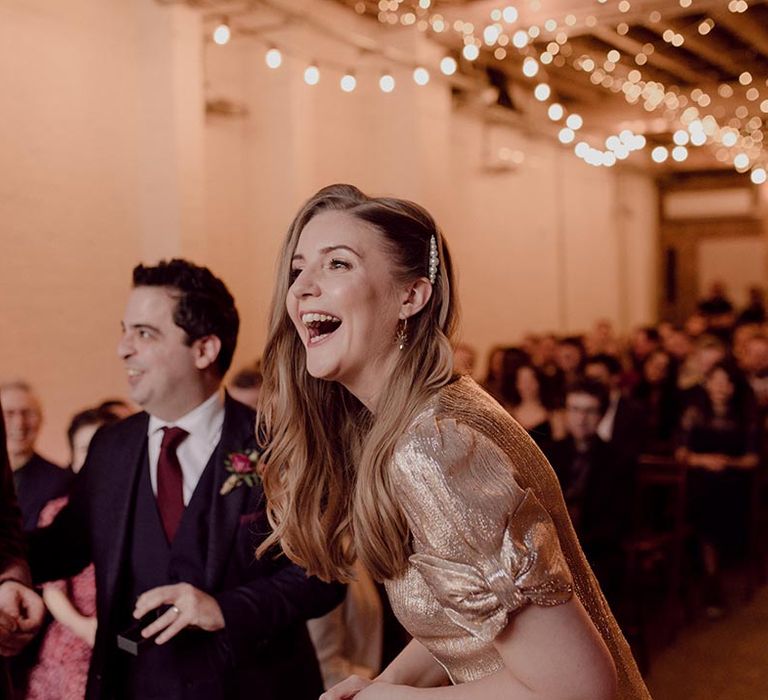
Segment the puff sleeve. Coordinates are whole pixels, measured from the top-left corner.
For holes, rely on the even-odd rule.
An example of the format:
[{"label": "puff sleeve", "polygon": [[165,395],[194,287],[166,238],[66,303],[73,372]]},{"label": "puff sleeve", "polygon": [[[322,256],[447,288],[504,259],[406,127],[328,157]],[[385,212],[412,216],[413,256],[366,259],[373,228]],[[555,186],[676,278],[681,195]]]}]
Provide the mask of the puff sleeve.
[{"label": "puff sleeve", "polygon": [[455,420],[430,418],[408,431],[396,448],[393,458],[394,487],[411,529],[413,551],[410,560],[452,622],[483,641],[492,641],[505,627],[510,614],[529,604],[552,606],[567,602],[572,594],[572,579],[560,545],[554,524],[531,490],[523,490],[514,479],[514,466],[504,452],[486,436]]}]

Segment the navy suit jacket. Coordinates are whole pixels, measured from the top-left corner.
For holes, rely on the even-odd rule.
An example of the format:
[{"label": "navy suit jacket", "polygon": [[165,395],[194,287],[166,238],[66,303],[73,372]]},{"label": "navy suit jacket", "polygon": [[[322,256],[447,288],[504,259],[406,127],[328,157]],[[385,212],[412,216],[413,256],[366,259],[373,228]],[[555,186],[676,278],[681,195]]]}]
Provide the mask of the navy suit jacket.
[{"label": "navy suit jacket", "polygon": [[43,508],[49,501],[67,494],[74,476],[71,470],[59,467],[34,453],[28,462],[13,474],[19,508],[22,514],[22,523],[24,530],[31,530],[37,527],[40,514]]},{"label": "navy suit jacket", "polygon": [[[204,590],[217,599],[225,620],[225,629],[214,633],[217,660],[209,682],[185,690],[184,699],[211,700],[248,697],[254,700],[315,699],[322,691],[316,658],[304,624],[307,619],[325,614],[342,601],[344,587],[320,582],[282,556],[256,559],[253,551],[268,531],[262,489],[240,486],[224,496],[218,493],[228,475],[223,464],[228,455],[254,445],[254,412],[227,396],[222,436],[214,456],[215,476],[209,516],[210,526]],[[73,576],[93,560],[96,571],[98,629],[90,670],[86,699],[103,700],[114,697],[110,672],[119,661],[115,635],[122,631],[118,620],[125,619],[124,587],[130,578],[129,536],[139,474],[146,461],[148,414],[140,413],[96,433],[85,464],[76,481],[69,502],[51,525],[30,535],[30,565],[36,582]]]}]

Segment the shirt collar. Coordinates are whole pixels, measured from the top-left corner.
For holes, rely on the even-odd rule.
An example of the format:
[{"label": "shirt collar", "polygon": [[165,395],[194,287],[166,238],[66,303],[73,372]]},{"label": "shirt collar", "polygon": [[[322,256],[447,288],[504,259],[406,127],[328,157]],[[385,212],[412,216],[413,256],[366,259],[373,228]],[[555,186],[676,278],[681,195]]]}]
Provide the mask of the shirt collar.
[{"label": "shirt collar", "polygon": [[166,427],[176,426],[185,430],[191,435],[199,436],[205,439],[217,437],[223,423],[224,407],[223,390],[219,389],[202,403],[176,421],[168,422],[150,414],[148,429],[148,435],[151,436]]}]

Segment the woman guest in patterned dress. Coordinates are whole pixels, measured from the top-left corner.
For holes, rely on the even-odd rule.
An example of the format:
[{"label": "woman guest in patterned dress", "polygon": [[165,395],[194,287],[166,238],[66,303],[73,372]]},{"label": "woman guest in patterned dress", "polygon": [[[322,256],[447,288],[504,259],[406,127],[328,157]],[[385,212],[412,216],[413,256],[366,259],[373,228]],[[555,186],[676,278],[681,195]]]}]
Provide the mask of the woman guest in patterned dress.
[{"label": "woman guest in patterned dress", "polygon": [[305,204],[291,226],[281,255],[264,364],[265,379],[264,410],[268,436],[264,484],[274,533],[262,549],[279,542],[289,556],[322,578],[348,580],[358,557],[376,579],[384,581],[394,612],[415,639],[374,681],[352,676],[325,693],[323,699],[492,698],[602,699],[649,698],[629,652],[575,538],[554,473],[526,432],[470,378],[453,375],[450,338],[456,319],[451,261],[446,244],[427,211],[405,200],[369,197],[350,185],[325,187]]},{"label": "woman guest in patterned dress", "polygon": [[[49,583],[44,586],[43,599],[54,619],[46,631],[40,650],[38,662],[30,674],[26,696],[27,700],[51,700],[55,698],[74,700],[84,698],[89,664],[97,627],[95,573],[92,563],[74,578]],[[73,417],[68,430],[68,438],[72,456],[71,469],[77,474],[84,464],[89,443],[97,429],[103,425],[116,422],[119,418],[108,410],[96,408],[84,410]],[[67,496],[50,501],[43,509],[38,522],[39,528],[49,525],[67,501]]]}]

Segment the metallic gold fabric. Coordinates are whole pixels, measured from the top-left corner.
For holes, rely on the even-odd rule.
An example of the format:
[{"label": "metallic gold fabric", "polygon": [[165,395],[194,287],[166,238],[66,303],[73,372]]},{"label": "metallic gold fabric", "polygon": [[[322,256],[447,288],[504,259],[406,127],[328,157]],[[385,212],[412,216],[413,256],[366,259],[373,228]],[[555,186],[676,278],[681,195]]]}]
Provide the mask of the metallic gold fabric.
[{"label": "metallic gold fabric", "polygon": [[491,643],[506,625],[510,614],[528,604],[557,605],[568,601],[574,590],[610,649],[619,675],[619,700],[651,700],[629,650],[577,542],[554,471],[528,435],[499,405],[469,378],[461,378],[441,390],[407,430],[394,451],[391,473],[395,490],[411,528],[413,553],[405,574],[385,584],[394,611],[406,629],[436,657],[455,684],[478,679],[500,669],[503,662]]}]

